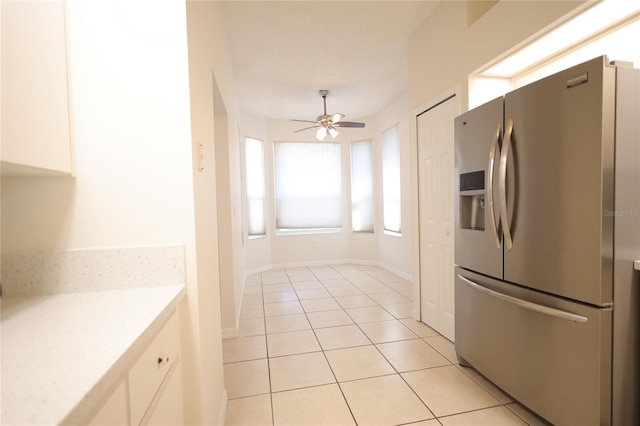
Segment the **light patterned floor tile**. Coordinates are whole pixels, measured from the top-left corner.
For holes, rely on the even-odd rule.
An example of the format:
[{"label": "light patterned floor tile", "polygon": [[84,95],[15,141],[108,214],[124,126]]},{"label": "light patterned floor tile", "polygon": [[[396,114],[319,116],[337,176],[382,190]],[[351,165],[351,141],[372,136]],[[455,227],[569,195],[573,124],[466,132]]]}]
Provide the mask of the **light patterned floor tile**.
[{"label": "light patterned floor tile", "polygon": [[263,303],[262,294],[260,293],[258,294],[244,294],[242,302],[243,306],[256,305],[260,305]]},{"label": "light patterned floor tile", "polygon": [[385,310],[398,319],[403,319],[412,318],[413,314],[413,307],[414,309],[413,303],[410,302],[408,303],[392,304],[383,306]]},{"label": "light patterned floor tile", "polygon": [[225,426],[265,426],[272,425],[271,395],[267,394],[257,396],[235,399],[228,401],[225,423]]},{"label": "light patterned floor tile", "polygon": [[246,287],[244,291],[244,295],[251,295],[262,294],[262,287],[258,285],[254,286]]},{"label": "light patterned floor tile", "polygon": [[262,283],[263,287],[268,287],[266,286],[284,284],[290,283],[289,277],[285,275],[283,276],[278,275],[276,276],[263,276],[262,279]]},{"label": "light patterned floor tile", "polygon": [[239,362],[236,363],[224,364],[224,380],[229,399],[270,393],[269,371],[267,359],[259,359],[259,360]]},{"label": "light patterned floor tile", "polygon": [[324,351],[327,350],[342,348],[359,346],[371,344],[370,340],[364,334],[356,325],[350,325],[346,326],[316,329],[315,331],[316,335]]},{"label": "light patterned floor tile", "polygon": [[291,284],[287,282],[288,283],[281,283],[275,284],[263,285],[262,290],[263,288],[263,293],[280,292],[288,291],[292,291],[294,290],[292,285]]},{"label": "light patterned floor tile", "polygon": [[426,342],[437,351],[446,358],[453,364],[457,364],[458,362],[456,353],[454,343],[442,336],[433,336],[422,339]]},{"label": "light patterned floor tile", "polygon": [[317,288],[313,289],[301,290],[296,290],[297,295],[300,300],[316,299],[324,298],[328,298],[332,296],[325,288]]},{"label": "light patterned floor tile", "polygon": [[487,425],[498,426],[502,425],[507,426],[526,426],[528,425],[513,413],[503,406],[499,406],[450,416],[438,418],[443,426],[485,426]]},{"label": "light patterned floor tile", "polygon": [[303,330],[284,333],[269,334],[267,337],[267,345],[269,357],[274,357],[311,352],[316,352],[322,350],[312,330]]},{"label": "light patterned floor tile", "polygon": [[230,339],[226,339],[222,341],[223,349],[223,357],[224,363],[236,362],[266,358],[266,339],[264,335],[259,336],[241,337]]},{"label": "light patterned floor tile", "polygon": [[363,425],[394,425],[430,419],[435,417],[398,374],[348,382],[340,384],[341,388],[358,424]]},{"label": "light patterned floor tile", "polygon": [[339,303],[341,307],[346,309],[349,308],[364,307],[373,306],[377,306],[376,302],[368,296],[363,294],[359,294],[355,295],[352,295],[336,297],[335,300]]},{"label": "light patterned floor tile", "polygon": [[503,404],[510,404],[514,400],[507,394],[485,378],[482,375],[472,368],[462,366],[458,364],[457,367],[464,373],[477,383],[485,390],[491,394],[496,399]]},{"label": "light patterned floor tile", "polygon": [[311,312],[307,314],[307,316],[311,324],[314,329],[347,325],[354,323],[350,317],[343,311],[345,310],[338,310],[315,312]]},{"label": "light patterned floor tile", "polygon": [[544,421],[524,408],[474,370],[458,366],[454,344],[426,325],[413,319],[413,283],[377,266],[343,264],[275,269],[251,276],[246,280],[237,338],[223,340],[225,384],[229,397],[226,425],[268,425],[274,424],[302,425],[355,424],[353,415],[361,425],[398,424],[418,426],[501,424],[548,426]]},{"label": "light patterned floor tile", "polygon": [[263,294],[264,304],[281,302],[296,301],[298,300],[297,294],[292,290],[290,291],[271,292]]},{"label": "light patterned floor tile", "polygon": [[286,315],[302,313],[304,312],[301,305],[299,301],[292,301],[288,302],[265,303],[264,308],[265,317],[282,315]]},{"label": "light patterned floor tile", "polygon": [[262,305],[250,305],[248,306],[243,306],[241,309],[241,314],[240,319],[247,319],[264,317],[264,310]]},{"label": "light patterned floor tile", "polygon": [[451,363],[427,344],[419,338],[412,340],[407,340],[378,344],[376,345],[387,359],[399,372],[403,372],[447,365]]},{"label": "light patterned floor tile", "polygon": [[518,403],[511,403],[504,406],[515,414],[527,424],[530,426],[553,426],[546,421],[529,410]]},{"label": "light patterned floor tile", "polygon": [[269,366],[272,392],[277,392],[294,389],[321,385],[335,382],[334,376],[322,352],[314,352],[312,353],[300,354],[274,358],[269,359]]},{"label": "light patterned floor tile", "polygon": [[263,316],[258,318],[244,319],[239,320],[238,337],[243,337],[259,335],[265,335],[265,325]]},{"label": "light patterned floor tile", "polygon": [[381,343],[402,340],[415,339],[418,337],[401,323],[397,320],[393,320],[391,321],[384,321],[360,324],[360,327],[373,343]]},{"label": "light patterned floor tile", "polygon": [[350,317],[357,323],[363,323],[379,321],[393,320],[394,318],[387,312],[382,308],[378,306],[373,306],[369,307],[350,308],[345,310]]},{"label": "light patterned floor tile", "polygon": [[444,367],[427,369],[403,373],[402,376],[437,417],[444,416],[501,405],[498,401],[471,379],[459,370],[456,366],[451,365]]},{"label": "light patterned floor tile", "polygon": [[335,299],[331,297],[331,298],[314,299],[302,300],[301,303],[305,312],[314,312],[334,310],[341,309],[341,306],[337,303]]},{"label": "light patterned floor tile", "polygon": [[389,287],[383,284],[378,282],[379,283],[357,284],[355,286],[363,292],[371,296],[378,293],[387,293],[393,291]]},{"label": "light patterned floor tile", "polygon": [[423,323],[412,318],[408,318],[404,319],[399,320],[419,337],[439,336],[439,333],[434,330],[430,327]]},{"label": "light patterned floor tile", "polygon": [[328,288],[340,287],[349,286],[353,285],[346,279],[340,276],[336,277],[338,278],[322,279],[321,278],[321,282],[325,288],[330,289]]},{"label": "light patterned floor tile", "polygon": [[329,287],[327,288],[331,295],[336,298],[342,296],[360,295],[364,294],[358,288],[350,284],[348,285],[339,286],[333,287]]},{"label": "light patterned floor tile", "polygon": [[293,315],[288,315],[268,317],[265,318],[266,324],[266,330],[268,334],[302,330],[311,328],[309,323],[305,314],[295,314]]},{"label": "light patterned floor tile", "polygon": [[[289,277],[292,284],[298,283],[313,282],[318,282],[317,277],[311,273],[310,272],[306,274],[292,275]],[[295,289],[295,284],[294,287]]]},{"label": "light patterned floor tile", "polygon": [[325,354],[336,377],[339,382],[368,378],[385,375],[394,374],[395,371],[378,350],[372,345],[326,351]]},{"label": "light patterned floor tile", "polygon": [[324,288],[324,287],[314,276],[311,280],[311,278],[307,280],[301,281],[293,281],[292,279],[292,285],[295,291],[302,290]]},{"label": "light patterned floor tile", "polygon": [[318,426],[331,425],[337,425],[346,426],[355,424],[345,400],[337,384],[318,386],[309,388],[276,393],[272,394],[274,425]]},{"label": "light patterned floor tile", "polygon": [[394,292],[376,293],[369,296],[379,304],[384,306],[387,305],[402,303],[407,303],[411,301],[405,297],[397,292],[393,291]]},{"label": "light patterned floor tile", "polygon": [[382,284],[377,279],[368,275],[364,276],[350,278],[349,281],[356,286],[372,284]]}]

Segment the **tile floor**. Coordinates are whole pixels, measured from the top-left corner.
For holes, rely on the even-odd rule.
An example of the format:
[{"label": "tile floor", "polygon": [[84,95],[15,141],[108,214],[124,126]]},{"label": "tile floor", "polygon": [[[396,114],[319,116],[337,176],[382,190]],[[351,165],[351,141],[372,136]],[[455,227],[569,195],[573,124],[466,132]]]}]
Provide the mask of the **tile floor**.
[{"label": "tile floor", "polygon": [[376,266],[344,264],[275,269],[249,277],[246,282],[238,338],[223,340],[225,385],[228,393],[227,425],[442,425],[542,425],[538,419],[472,370],[458,366],[453,344],[432,329],[412,318],[412,284],[400,277]]}]

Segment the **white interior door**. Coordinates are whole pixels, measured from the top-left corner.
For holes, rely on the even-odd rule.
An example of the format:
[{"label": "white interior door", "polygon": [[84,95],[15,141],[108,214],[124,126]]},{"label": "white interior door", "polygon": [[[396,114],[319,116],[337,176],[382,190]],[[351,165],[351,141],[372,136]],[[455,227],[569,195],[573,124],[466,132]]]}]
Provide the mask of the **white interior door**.
[{"label": "white interior door", "polygon": [[454,340],[454,192],[453,184],[454,158],[454,118],[459,112],[457,97],[453,96],[416,116],[417,124],[419,212],[420,303],[421,320],[450,340]]}]

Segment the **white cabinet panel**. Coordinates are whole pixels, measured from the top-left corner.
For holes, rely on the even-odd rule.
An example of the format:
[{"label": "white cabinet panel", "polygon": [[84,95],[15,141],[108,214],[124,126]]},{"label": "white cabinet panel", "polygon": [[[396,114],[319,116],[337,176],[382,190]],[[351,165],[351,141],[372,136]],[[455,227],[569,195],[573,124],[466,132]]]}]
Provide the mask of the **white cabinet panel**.
[{"label": "white cabinet panel", "polygon": [[178,319],[175,314],[159,333],[129,372],[129,385],[131,408],[131,418],[132,424],[140,424],[143,418],[162,383],[170,370],[172,365],[177,362],[178,354]]},{"label": "white cabinet panel", "polygon": [[178,362],[174,370],[167,379],[168,382],[150,416],[147,425],[159,426],[164,425],[169,426],[180,425],[184,424],[183,419],[182,384],[182,375],[180,362]]},{"label": "white cabinet panel", "polygon": [[121,381],[117,388],[89,423],[90,426],[100,426],[121,425],[125,425],[129,424],[127,408],[127,400],[126,385],[125,381]]},{"label": "white cabinet panel", "polygon": [[2,175],[64,175],[72,172],[66,38],[65,27],[65,5],[62,0],[52,1],[2,1],[1,6],[1,141]]}]

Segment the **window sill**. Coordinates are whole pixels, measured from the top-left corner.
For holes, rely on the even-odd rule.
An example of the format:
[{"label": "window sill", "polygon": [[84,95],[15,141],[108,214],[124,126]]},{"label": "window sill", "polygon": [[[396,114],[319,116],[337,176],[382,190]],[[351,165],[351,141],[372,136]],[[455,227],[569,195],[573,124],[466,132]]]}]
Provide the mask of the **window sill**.
[{"label": "window sill", "polygon": [[397,232],[388,230],[384,230],[384,234],[390,236],[400,238],[402,237],[402,233],[401,232]]},{"label": "window sill", "polygon": [[343,228],[320,228],[316,229],[294,229],[288,230],[276,229],[276,236],[302,235],[308,235],[331,234],[337,234],[343,232]]}]

